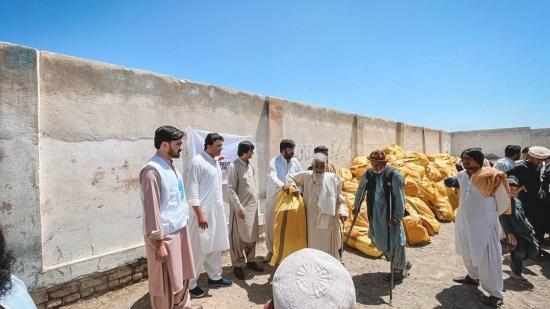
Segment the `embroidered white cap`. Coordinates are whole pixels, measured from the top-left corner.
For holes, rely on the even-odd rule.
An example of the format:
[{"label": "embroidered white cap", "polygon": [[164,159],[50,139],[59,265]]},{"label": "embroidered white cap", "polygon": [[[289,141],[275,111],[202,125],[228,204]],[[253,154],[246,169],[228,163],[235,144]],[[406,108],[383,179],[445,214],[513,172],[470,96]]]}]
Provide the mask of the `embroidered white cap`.
[{"label": "embroidered white cap", "polygon": [[277,309],[316,309],[325,308],[346,309],[355,307],[355,288],[351,276],[341,263],[332,256],[324,252],[315,249],[307,248],[293,253],[284,259],[276,271],[272,282],[274,307]]}]

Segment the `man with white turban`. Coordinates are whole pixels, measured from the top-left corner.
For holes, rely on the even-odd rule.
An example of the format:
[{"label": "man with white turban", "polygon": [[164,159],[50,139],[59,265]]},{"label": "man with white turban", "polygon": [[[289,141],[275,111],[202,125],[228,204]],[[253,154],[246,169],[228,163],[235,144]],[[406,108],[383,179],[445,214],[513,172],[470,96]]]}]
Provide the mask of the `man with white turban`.
[{"label": "man with white turban", "polygon": [[339,259],[339,250],[342,246],[341,241],[341,231],[338,219],[345,221],[348,215],[346,203],[344,198],[341,193],[342,181],[336,174],[325,172],[325,166],[327,162],[327,156],[321,153],[316,153],[313,159],[313,170],[304,171],[288,175],[286,179],[286,187],[293,186],[299,186],[303,188],[303,197],[307,215],[307,225],[308,247],[323,251]]}]

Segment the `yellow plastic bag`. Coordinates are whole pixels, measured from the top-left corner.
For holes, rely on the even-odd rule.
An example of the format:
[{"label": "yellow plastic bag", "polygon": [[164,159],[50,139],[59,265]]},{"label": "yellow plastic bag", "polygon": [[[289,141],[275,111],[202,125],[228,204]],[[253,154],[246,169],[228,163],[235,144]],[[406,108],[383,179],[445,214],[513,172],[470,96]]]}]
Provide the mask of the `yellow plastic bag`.
[{"label": "yellow plastic bag", "polygon": [[409,207],[414,209],[418,215],[419,215],[423,225],[426,229],[429,235],[432,236],[438,233],[440,229],[440,224],[436,219],[434,214],[427,204],[421,199],[417,197],[407,196],[406,199],[406,206],[409,211]]},{"label": "yellow plastic bag", "polygon": [[[368,227],[358,227],[357,222],[352,231],[348,241],[346,245],[350,247],[354,248],[367,255],[373,257],[377,258],[382,256],[383,252],[377,249],[372,242],[368,234]],[[347,220],[344,229],[344,241],[348,240],[347,236],[351,225]]]},{"label": "yellow plastic bag", "polygon": [[269,265],[274,266],[279,264],[289,255],[296,251],[307,247],[307,221],[306,212],[302,197],[295,191],[291,188],[288,193],[281,190],[278,194],[276,198],[274,225],[274,234],[273,255]]},{"label": "yellow plastic bag", "polygon": [[353,176],[350,170],[346,168],[341,168],[337,170],[337,175],[345,181],[351,181],[353,177]]},{"label": "yellow plastic bag", "polygon": [[410,215],[403,218],[403,225],[405,232],[408,244],[412,246],[415,245],[423,245],[428,243],[431,241],[427,229],[423,225],[420,216],[416,215]]}]

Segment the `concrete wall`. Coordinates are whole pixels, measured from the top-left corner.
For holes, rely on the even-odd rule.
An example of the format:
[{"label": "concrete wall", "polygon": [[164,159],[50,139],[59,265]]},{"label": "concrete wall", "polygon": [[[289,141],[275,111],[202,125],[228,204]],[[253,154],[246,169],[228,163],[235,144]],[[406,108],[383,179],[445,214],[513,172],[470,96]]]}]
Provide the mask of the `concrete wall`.
[{"label": "concrete wall", "polygon": [[36,50],[0,43],[0,220],[9,248],[17,259],[14,268],[15,272],[27,282],[32,282],[42,269],[41,256],[41,227],[39,193],[39,141],[38,130],[39,126],[38,117],[39,109],[37,67],[38,59]]},{"label": "concrete wall", "polygon": [[294,140],[297,144],[295,151],[295,157],[300,161],[302,168],[306,168],[310,166],[313,155],[313,150],[316,146],[323,145],[328,146],[330,161],[337,166],[349,166],[352,159],[351,147],[353,136],[353,121],[354,115],[350,113],[346,113],[307,105],[285,102],[284,106],[283,121],[283,136]]},{"label": "concrete wall", "polygon": [[536,145],[543,146],[550,148],[550,129],[532,129],[528,127],[511,128],[486,130],[463,131],[451,133],[452,142],[451,153],[458,156],[465,149],[471,147],[481,147],[489,159],[495,159],[504,156],[504,149],[507,145],[512,144],[519,145],[523,147]]},{"label": "concrete wall", "polygon": [[[92,273],[108,270],[144,256],[141,232],[142,212],[139,191],[138,174],[143,164],[154,152],[152,137],[155,129],[162,124],[171,124],[183,129],[192,128],[238,135],[249,135],[256,146],[253,163],[258,167],[259,196],[263,211],[268,160],[279,152],[278,145],[282,138],[292,138],[297,142],[296,155],[304,167],[309,166],[314,147],[323,144],[330,148],[330,159],[338,166],[348,166],[355,155],[368,153],[375,148],[396,143],[407,149],[420,151],[424,149],[448,151],[449,145],[443,143],[446,133],[368,117],[182,80],[151,73],[5,44],[0,44],[0,224],[4,227],[9,246],[17,258],[15,271],[31,288],[50,286]],[[174,161],[185,175],[189,154],[185,149],[182,159]]]},{"label": "concrete wall", "polygon": [[424,150],[423,137],[423,128],[421,127],[406,125],[405,124],[403,128],[404,134],[403,148],[410,151],[414,151],[421,152]]}]

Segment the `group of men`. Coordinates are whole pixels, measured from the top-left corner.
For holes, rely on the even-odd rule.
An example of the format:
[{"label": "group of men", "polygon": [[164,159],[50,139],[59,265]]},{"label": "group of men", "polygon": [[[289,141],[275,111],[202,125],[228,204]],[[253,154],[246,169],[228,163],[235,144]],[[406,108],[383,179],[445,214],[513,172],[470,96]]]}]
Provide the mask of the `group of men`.
[{"label": "group of men", "polygon": [[[224,142],[223,136],[211,132],[205,137],[204,150],[189,162],[186,187],[182,176],[174,166],[172,160],[181,156],[183,132],[174,127],[162,126],[155,131],[155,154],[139,173],[144,211],[144,235],[148,259],[150,296],[152,308],[201,308],[190,304],[190,297],[203,297],[205,292],[196,283],[200,273],[207,272],[208,285],[222,287],[234,284],[230,279],[222,277],[221,252],[230,249],[234,278],[245,280],[244,268],[261,273],[264,267],[255,261],[255,251],[258,238],[258,205],[257,172],[251,161],[254,154],[254,145],[246,140],[238,144],[238,158],[227,166],[227,190],[230,209],[228,232],[223,204],[222,172],[218,162]],[[513,248],[505,260],[510,261],[513,275],[520,279],[524,258],[543,258],[547,254],[540,246],[548,229],[547,221],[550,196],[550,150],[536,146],[525,152],[524,160],[520,160],[521,147],[510,145],[505,150],[506,156],[489,167],[480,148],[465,149],[461,156],[461,170],[456,177],[446,179],[446,185],[460,188],[460,203],[456,218],[456,252],[463,257],[468,275],[453,280],[463,284],[480,285],[490,295],[482,300],[487,304],[497,308],[503,304],[502,261],[501,235]],[[315,148],[311,167],[304,171],[294,155],[295,142],[285,139],[280,142],[280,154],[269,162],[266,191],[266,243],[268,252],[263,262],[269,262],[273,254],[275,203],[277,193],[293,187],[302,194],[306,210],[307,240],[308,248],[320,250],[341,262],[343,232],[339,221],[344,222],[348,216],[346,203],[341,193],[342,181],[335,173],[334,165],[328,161],[328,148],[321,146]],[[412,265],[405,257],[405,237],[402,221],[404,214],[404,180],[397,170],[388,165],[383,150],[375,150],[368,157],[372,165],[361,178],[356,195],[353,213],[357,217],[366,198],[369,234],[377,248],[381,250],[393,266],[391,278],[398,282],[406,278]],[[497,224],[499,216],[502,228]]]},{"label": "group of men", "polygon": [[456,177],[445,179],[446,186],[460,188],[460,202],[455,221],[455,242],[456,252],[462,256],[467,272],[466,276],[453,279],[457,283],[480,286],[490,295],[482,298],[483,303],[495,308],[500,308],[503,304],[503,286],[502,263],[503,250],[501,244],[501,237],[510,249],[510,253],[504,256],[504,261],[511,264],[511,277],[521,284],[530,284],[522,276],[523,260],[530,258],[536,260],[544,259],[548,254],[542,247],[545,233],[550,232],[548,225],[550,198],[550,188],[548,184],[550,180],[550,150],[544,147],[536,146],[522,150],[520,146],[508,145],[505,150],[505,157],[496,161],[493,167],[487,166],[485,156],[480,148],[468,148],[461,153],[461,170]]},{"label": "group of men", "polygon": [[[250,161],[254,153],[254,144],[245,140],[238,145],[238,158],[227,166],[227,190],[230,209],[228,232],[223,204],[222,172],[218,163],[224,140],[218,133],[209,133],[205,138],[204,151],[193,157],[188,166],[186,186],[180,173],[173,165],[173,159],[180,157],[184,133],[175,127],[163,126],[156,129],[154,141],[156,153],[145,165],[140,174],[140,181],[144,213],[144,235],[148,260],[150,297],[152,308],[201,308],[190,304],[190,298],[204,297],[204,291],[196,282],[201,272],[207,272],[209,286],[225,287],[234,284],[230,279],[222,277],[221,256],[222,251],[229,249],[235,278],[245,280],[244,267],[260,273],[265,269],[255,261],[255,251],[258,238],[258,208],[257,171]],[[285,139],[280,142],[280,154],[270,161],[268,172],[266,206],[266,241],[268,252],[263,262],[269,262],[273,254],[275,199],[278,192],[293,186],[300,188],[307,211],[308,248],[321,250],[341,262],[342,236],[340,221],[345,221],[348,216],[346,203],[341,193],[342,181],[335,173],[335,166],[328,161],[328,149],[323,146],[315,147],[312,165],[304,171],[294,156],[295,142]],[[405,258],[404,246],[405,238],[401,221],[403,214],[403,179],[398,172],[386,166],[387,161],[382,151],[375,151],[369,158],[373,163],[374,169],[361,181],[360,190],[367,191],[367,202],[376,206],[370,214],[372,238],[388,259],[395,260],[396,281],[405,277],[410,265]],[[362,200],[357,198],[354,213],[358,214]]]}]

